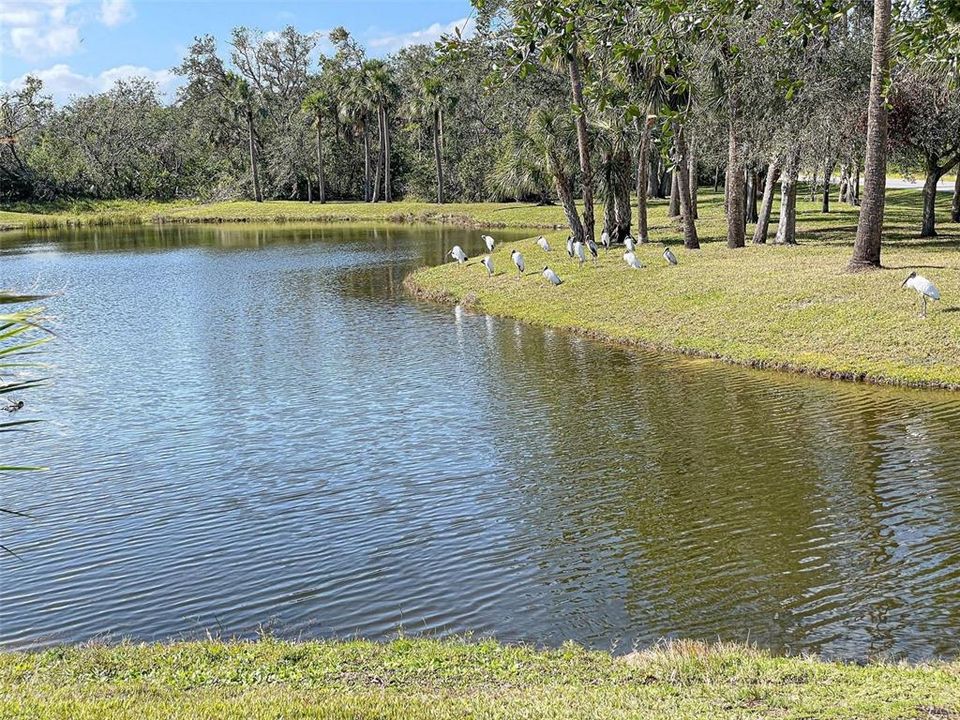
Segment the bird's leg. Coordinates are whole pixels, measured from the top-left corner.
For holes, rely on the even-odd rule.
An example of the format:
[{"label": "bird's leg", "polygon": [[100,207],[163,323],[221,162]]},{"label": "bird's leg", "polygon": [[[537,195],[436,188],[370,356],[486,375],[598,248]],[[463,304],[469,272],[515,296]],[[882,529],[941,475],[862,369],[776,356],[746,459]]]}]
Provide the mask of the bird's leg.
[{"label": "bird's leg", "polygon": [[922,298],[922,307],[923,305],[922,313],[922,317],[926,318],[927,314],[927,299],[925,295],[923,295]]}]

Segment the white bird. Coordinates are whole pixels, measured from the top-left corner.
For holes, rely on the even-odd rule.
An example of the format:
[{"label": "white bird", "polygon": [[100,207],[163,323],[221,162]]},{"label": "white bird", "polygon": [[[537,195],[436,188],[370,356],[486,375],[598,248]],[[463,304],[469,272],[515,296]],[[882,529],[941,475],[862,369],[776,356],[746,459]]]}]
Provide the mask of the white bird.
[{"label": "white bird", "polygon": [[488,235],[482,235],[482,239],[484,240],[488,252],[492,252],[494,248],[495,243],[494,238]]},{"label": "white bird", "polygon": [[605,248],[606,251],[609,251],[611,242],[610,236],[608,232],[604,230],[601,235],[601,243]]},{"label": "white bird", "polygon": [[642,265],[637,258],[634,252],[630,251],[624,252],[623,258],[627,265],[635,269],[641,269]]},{"label": "white bird", "polygon": [[547,266],[545,266],[542,273],[543,277],[551,283],[556,286],[562,283],[562,281],[556,273],[552,269]]},{"label": "white bird", "polygon": [[677,265],[678,261],[676,257],[672,252],[669,247],[664,249],[663,256],[666,261],[671,265]]},{"label": "white bird", "polygon": [[569,235],[566,242],[566,247],[567,253],[570,258],[574,258],[574,252],[573,247],[574,243],[573,236]]},{"label": "white bird", "polygon": [[494,272],[494,267],[493,262],[489,255],[487,255],[481,261],[488,273],[488,276],[493,276]]},{"label": "white bird", "polygon": [[575,241],[572,246],[574,254],[578,260],[579,265],[581,268],[585,261],[585,257],[584,244],[579,241]]},{"label": "white bird", "polygon": [[632,236],[627,235],[624,240],[625,247],[628,252],[634,252],[636,247],[636,243]]},{"label": "white bird", "polygon": [[459,245],[455,245],[452,249],[448,254],[452,256],[457,262],[461,264],[467,261],[468,257]]},{"label": "white bird", "polygon": [[511,251],[511,257],[514,263],[518,270],[518,280],[525,270],[525,262],[523,257],[521,253],[515,249]]},{"label": "white bird", "polygon": [[551,250],[550,246],[546,238],[541,235],[537,240],[538,246],[545,252],[550,252]]},{"label": "white bird", "polygon": [[928,298],[935,301],[941,300],[940,292],[932,282],[924,277],[919,275],[915,272],[913,272],[901,283],[901,288],[908,287],[914,290],[920,295],[922,302],[922,309],[921,316],[926,318],[926,306]]}]

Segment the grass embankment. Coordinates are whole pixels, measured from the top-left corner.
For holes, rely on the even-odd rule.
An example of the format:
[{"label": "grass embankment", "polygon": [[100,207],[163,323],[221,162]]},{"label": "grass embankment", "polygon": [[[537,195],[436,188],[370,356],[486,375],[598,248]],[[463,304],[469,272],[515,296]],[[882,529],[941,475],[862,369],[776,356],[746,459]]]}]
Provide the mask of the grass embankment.
[{"label": "grass embankment", "polygon": [[[916,239],[920,225],[920,193],[915,190],[890,190],[888,196],[882,271],[857,274],[844,273],[856,231],[857,210],[837,204],[829,215],[819,213],[819,203],[799,202],[799,246],[751,246],[733,251],[724,246],[725,224],[719,195],[705,194],[701,197],[699,226],[703,250],[684,252],[674,220],[668,219],[662,201],[651,208],[652,243],[637,250],[644,269],[629,269],[622,260],[622,248],[601,254],[598,265],[579,269],[564,253],[565,232],[547,234],[554,251],[546,255],[530,240],[498,246],[492,256],[498,273],[491,279],[474,259],[462,267],[453,263],[419,271],[409,278],[406,286],[425,299],[462,303],[476,310],[627,343],[714,358],[745,365],[783,369],[828,377],[960,389],[960,224],[947,222],[948,195],[940,202],[939,237],[932,241]],[[918,318],[918,295],[899,286],[912,269],[934,281],[944,301],[931,304],[927,319]],[[509,254],[515,246],[526,256],[528,274],[518,282]],[[565,280],[559,288],[547,285],[538,274],[547,263]],[[661,257],[664,242],[669,243],[679,258],[679,266],[668,266]]]},{"label": "grass embankment", "polygon": [[705,718],[960,718],[960,665],[949,663],[914,666],[891,664],[849,665],[802,658],[778,658],[740,647],[682,643],[621,658],[568,646],[556,651],[540,651],[488,642],[475,644],[401,639],[393,642],[227,643],[213,642],[57,649],[33,654],[0,653],[0,717],[32,720],[102,718],[149,720],[156,718],[497,718],[643,718],[647,720]]},{"label": "grass embankment", "polygon": [[266,222],[371,222],[432,223],[489,228],[519,227],[534,228],[560,228],[564,226],[562,211],[556,206],[542,206],[520,203],[453,203],[441,205],[409,201],[389,203],[335,202],[323,204],[298,201],[270,201],[266,202],[236,201],[207,204],[180,202],[165,203],[120,200],[116,201],[82,201],[53,204],[20,204],[4,206],[0,211],[0,230],[81,226],[166,223]]}]

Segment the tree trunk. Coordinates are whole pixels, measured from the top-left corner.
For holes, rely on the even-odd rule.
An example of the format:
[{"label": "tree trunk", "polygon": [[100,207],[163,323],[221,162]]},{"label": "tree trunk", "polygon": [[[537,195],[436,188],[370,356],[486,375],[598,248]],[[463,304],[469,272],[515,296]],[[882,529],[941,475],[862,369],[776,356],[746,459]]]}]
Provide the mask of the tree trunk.
[{"label": "tree trunk", "polygon": [[673,174],[672,170],[664,158],[660,157],[658,174],[659,180],[659,193],[658,197],[661,199],[666,199],[670,197],[672,186]]},{"label": "tree trunk", "polygon": [[957,173],[953,195],[951,213],[951,221],[960,223],[960,164],[957,167]]},{"label": "tree trunk", "polygon": [[774,159],[769,165],[767,170],[762,201],[758,215],[757,224],[755,228],[752,240],[754,244],[765,244],[767,237],[774,199],[776,183],[780,174],[780,163],[779,159]]},{"label": "tree trunk", "polygon": [[831,159],[826,161],[824,170],[823,185],[821,213],[830,213],[830,183],[835,164],[834,160]]},{"label": "tree trunk", "polygon": [[370,202],[370,153],[367,117],[365,112],[362,123],[364,160],[364,202]]},{"label": "tree trunk", "polygon": [[849,193],[850,184],[849,165],[845,164],[842,168],[841,172],[841,176],[838,188],[838,202],[843,203],[847,202],[847,198]]},{"label": "tree trunk", "polygon": [[581,180],[583,196],[583,222],[586,240],[595,240],[594,233],[593,180],[590,153],[590,145],[586,117],[586,106],[583,91],[583,85],[578,58],[574,49],[567,57],[573,99],[578,109],[576,120],[577,140],[581,174]]},{"label": "tree trunk", "polygon": [[636,119],[640,138],[640,145],[638,151],[637,174],[636,192],[637,196],[637,240],[641,243],[648,243],[647,193],[649,182],[649,174],[650,166],[649,157],[650,131],[645,118],[640,128],[640,120]]},{"label": "tree trunk", "polygon": [[857,160],[855,174],[851,189],[848,193],[848,200],[849,204],[855,207],[860,207],[861,166],[859,160]]},{"label": "tree trunk", "polygon": [[699,217],[698,212],[698,191],[699,185],[698,162],[696,155],[696,151],[695,144],[691,143],[689,150],[689,178],[693,218],[696,219]]},{"label": "tree trunk", "polygon": [[729,248],[742,248],[745,244],[745,198],[744,175],[739,143],[735,133],[732,118],[728,128],[728,151],[727,190],[727,244]]},{"label": "tree trunk", "polygon": [[622,242],[625,237],[630,234],[632,222],[632,208],[630,200],[631,155],[625,144],[622,149],[614,153],[613,158],[614,163],[611,178],[613,185],[615,232],[611,231],[611,238],[617,242]]},{"label": "tree trunk", "polygon": [[680,215],[679,198],[679,190],[678,173],[677,168],[673,168],[670,173],[671,180],[670,187],[670,193],[668,209],[668,217],[677,217]]},{"label": "tree trunk", "polygon": [[392,202],[392,184],[391,161],[391,143],[389,121],[386,105],[384,105],[381,111],[383,116],[384,156],[385,161],[384,178],[384,200],[389,203]]},{"label": "tree trunk", "polygon": [[786,162],[781,183],[781,206],[777,233],[775,239],[775,244],[797,244],[796,237],[796,211],[798,168],[799,162],[798,153],[793,151]]},{"label": "tree trunk", "polygon": [[247,118],[249,142],[249,153],[252,179],[254,190],[255,202],[262,202],[263,198],[260,185],[258,167],[258,160],[254,128],[253,114],[252,110],[247,109]]},{"label": "tree trunk", "polygon": [[372,202],[377,203],[380,199],[380,190],[381,172],[383,164],[383,154],[384,146],[382,117],[378,105],[377,112],[377,150],[376,163],[374,175]]},{"label": "tree trunk", "polygon": [[312,189],[312,185],[310,181],[309,176],[307,176],[306,181],[307,195],[308,203],[311,204],[313,203]]},{"label": "tree trunk", "polygon": [[648,198],[656,198],[660,197],[659,154],[654,154],[649,130],[648,128],[647,135],[647,143],[648,147],[647,151],[648,159],[647,194]]},{"label": "tree trunk", "polygon": [[715,169],[715,174],[713,188],[714,192],[719,192],[720,174],[720,166],[718,165]]},{"label": "tree trunk", "polygon": [[936,204],[937,186],[942,172],[938,162],[939,158],[928,155],[926,159],[926,175],[922,192],[923,204],[921,237],[936,237]]},{"label": "tree trunk", "polygon": [[684,247],[688,249],[699,249],[699,244],[692,204],[689,173],[687,171],[689,164],[689,156],[683,127],[678,127],[676,134],[676,150],[679,156],[676,165],[681,171],[673,173],[678,182],[683,227]]},{"label": "tree trunk", "polygon": [[316,147],[318,170],[318,176],[319,202],[323,205],[326,201],[325,176],[322,149],[321,118],[318,114],[316,129]]},{"label": "tree trunk", "polygon": [[749,171],[748,179],[749,178],[748,192],[746,214],[746,219],[748,223],[756,223],[759,218],[758,204],[759,200],[759,186],[760,174],[758,170],[753,169]]},{"label": "tree trunk", "polygon": [[440,112],[438,107],[434,112],[433,136],[434,152],[436,167],[437,191],[437,204],[444,204],[443,181],[443,169],[439,130],[440,120]]},{"label": "tree trunk", "polygon": [[881,241],[885,206],[886,154],[888,118],[884,90],[890,78],[890,46],[891,0],[874,0],[873,44],[866,147],[866,173],[863,198],[854,250],[847,269],[879,268],[881,264]]},{"label": "tree trunk", "polygon": [[563,208],[565,216],[575,241],[584,242],[584,231],[581,219],[576,204],[573,189],[573,181],[563,170],[563,164],[559,157],[550,154],[550,168],[554,177],[555,187]]},{"label": "tree trunk", "polygon": [[815,200],[816,194],[816,189],[818,177],[818,171],[819,169],[815,166],[811,183],[809,189],[809,200],[812,204]]}]

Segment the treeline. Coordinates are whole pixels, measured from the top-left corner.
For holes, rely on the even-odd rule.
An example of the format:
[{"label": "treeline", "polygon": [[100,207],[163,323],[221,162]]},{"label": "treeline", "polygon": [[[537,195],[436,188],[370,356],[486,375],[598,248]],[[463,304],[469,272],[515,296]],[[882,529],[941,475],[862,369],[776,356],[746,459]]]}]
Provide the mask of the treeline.
[{"label": "treeline", "polygon": [[[827,213],[832,200],[863,206],[853,266],[878,265],[886,172],[891,169],[925,178],[922,235],[936,234],[936,183],[960,163],[960,33],[956,0],[893,4],[889,1],[791,0],[767,5],[728,0],[654,0],[639,5],[628,0],[475,0],[476,33],[468,39],[455,34],[434,46],[413,46],[384,59],[371,58],[345,28],[330,32],[331,54],[318,54],[319,37],[289,27],[276,34],[237,28],[223,45],[210,36],[197,37],[177,71],[185,81],[174,102],[164,103],[156,87],[144,81],[118,82],[111,90],[55,108],[36,79],[0,97],[0,196],[3,200],[77,198],[281,198],[323,202],[334,199],[527,200],[562,203],[572,233],[579,237],[634,235],[646,241],[646,200],[668,196],[688,247],[697,247],[697,192],[703,182],[726,187],[727,241],[732,248],[749,241],[795,243],[798,181],[803,174]],[[780,187],[778,227],[770,228],[776,186]],[[960,222],[960,180],[952,214]]]}]

